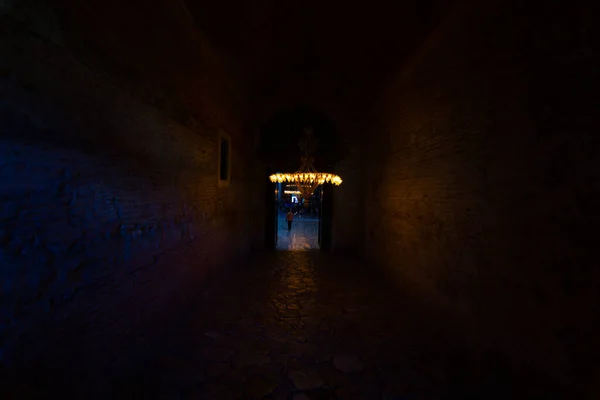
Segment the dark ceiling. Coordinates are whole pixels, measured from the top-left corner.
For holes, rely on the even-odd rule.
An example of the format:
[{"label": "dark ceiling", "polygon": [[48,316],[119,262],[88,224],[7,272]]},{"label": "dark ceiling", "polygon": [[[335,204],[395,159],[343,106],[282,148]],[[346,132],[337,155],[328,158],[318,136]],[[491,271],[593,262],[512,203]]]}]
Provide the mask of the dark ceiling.
[{"label": "dark ceiling", "polygon": [[257,125],[262,124],[280,109],[302,105],[320,110],[331,119],[340,131],[355,131],[369,111],[385,83],[394,75],[451,6],[452,0],[413,0],[350,2],[337,0],[325,1],[308,0],[301,2],[266,0],[187,0],[186,6],[200,28],[221,55],[234,65],[238,80],[252,100]]}]

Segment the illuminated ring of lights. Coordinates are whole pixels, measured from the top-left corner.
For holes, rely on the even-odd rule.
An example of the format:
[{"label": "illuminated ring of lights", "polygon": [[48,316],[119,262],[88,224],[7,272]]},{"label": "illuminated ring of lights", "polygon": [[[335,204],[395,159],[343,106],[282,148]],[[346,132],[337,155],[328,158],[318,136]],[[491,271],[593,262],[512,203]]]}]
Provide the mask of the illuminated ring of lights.
[{"label": "illuminated ring of lights", "polygon": [[282,173],[274,174],[269,177],[271,182],[275,183],[276,182],[281,183],[285,182],[294,183],[300,183],[321,184],[330,183],[336,186],[338,186],[343,182],[340,176],[334,174],[326,173],[314,172],[316,173],[291,173],[293,174]]}]

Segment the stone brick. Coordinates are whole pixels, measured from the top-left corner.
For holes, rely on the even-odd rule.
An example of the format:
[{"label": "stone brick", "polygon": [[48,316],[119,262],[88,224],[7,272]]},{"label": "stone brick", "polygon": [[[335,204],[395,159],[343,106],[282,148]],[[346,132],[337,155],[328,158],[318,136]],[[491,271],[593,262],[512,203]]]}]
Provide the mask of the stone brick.
[{"label": "stone brick", "polygon": [[598,283],[597,269],[590,266],[598,256],[591,250],[589,236],[599,220],[591,204],[598,193],[598,162],[593,159],[598,150],[597,123],[589,119],[597,81],[589,68],[593,43],[588,33],[593,25],[583,1],[559,9],[554,1],[535,5],[511,1],[507,2],[464,2],[441,26],[377,102],[366,141],[365,253],[404,286],[447,312],[449,323],[462,327],[475,346],[496,350],[518,364],[530,364],[562,377],[593,373],[574,370],[591,360],[589,354],[598,347],[587,339],[591,330]]},{"label": "stone brick", "polygon": [[[173,119],[174,113],[155,108],[141,90],[130,90],[125,79],[100,72],[99,64],[84,65],[72,49],[62,46],[70,40],[68,34],[62,35],[63,43],[58,43],[43,32],[27,26],[27,17],[18,24],[9,13],[0,15],[0,69],[10,73],[0,75],[0,241],[0,276],[2,284],[0,311],[0,363],[16,366],[51,365],[73,368],[75,357],[92,356],[86,368],[97,370],[143,334],[148,325],[157,324],[200,286],[212,271],[235,262],[263,244],[261,169],[252,152],[251,139],[240,130],[228,131],[232,138],[232,177],[230,187],[217,188],[217,142],[219,129],[244,126],[232,104],[223,101],[212,104],[222,118],[226,116],[233,123],[223,127],[217,118],[196,122],[194,130]],[[211,105],[211,93],[204,93],[206,104]]]},{"label": "stone brick", "polygon": [[333,251],[355,254],[360,254],[360,250],[362,243],[363,217],[363,174],[364,164],[362,158],[361,140],[356,140],[349,148],[345,158],[335,165],[334,172],[342,177],[343,183],[334,189],[333,226],[332,225],[333,247]]}]

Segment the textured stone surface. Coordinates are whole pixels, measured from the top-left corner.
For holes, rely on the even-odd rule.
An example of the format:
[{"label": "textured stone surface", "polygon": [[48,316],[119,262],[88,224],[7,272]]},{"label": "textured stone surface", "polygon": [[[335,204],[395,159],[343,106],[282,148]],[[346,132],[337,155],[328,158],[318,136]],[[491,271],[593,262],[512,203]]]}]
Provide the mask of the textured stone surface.
[{"label": "textured stone surface", "polygon": [[361,139],[353,139],[345,158],[335,165],[333,172],[341,176],[344,181],[339,187],[336,187],[333,194],[334,198],[334,210],[332,226],[333,234],[333,250],[337,252],[342,252],[352,254],[360,254],[363,246],[363,240],[364,220],[362,217],[363,213],[363,173],[365,169],[365,164],[363,160],[363,151]]},{"label": "textured stone surface", "polygon": [[340,354],[336,354],[333,358],[333,363],[337,369],[343,372],[360,372],[363,368],[363,364],[359,358],[354,355]]},{"label": "textured stone surface", "polygon": [[[217,188],[217,155],[218,125],[199,124],[192,128],[174,120],[170,112],[139,90],[129,90],[123,79],[105,75],[97,64],[85,66],[69,48],[56,43],[36,30],[2,13],[0,17],[0,134],[0,286],[0,363],[28,363],[33,357],[40,363],[62,361],[65,367],[79,357],[97,358],[97,366],[121,358],[122,348],[151,346],[152,338],[147,326],[160,326],[190,293],[195,294],[209,273],[246,255],[261,244],[262,232],[261,204],[260,169],[242,132],[229,132],[232,137],[232,181],[230,187]],[[242,216],[236,204],[241,198],[247,206],[259,209],[255,214]],[[38,355],[45,354],[45,362]]]},{"label": "textured stone surface", "polygon": [[293,370],[289,372],[288,376],[292,381],[296,389],[301,390],[312,390],[320,388],[326,384],[316,371],[303,371]]},{"label": "textured stone surface", "polygon": [[255,399],[261,399],[270,394],[271,394],[278,384],[278,381],[273,380],[268,378],[263,375],[254,375],[249,377],[245,384],[245,392],[250,398]]},{"label": "textured stone surface", "polygon": [[293,400],[310,400],[310,396],[309,398],[305,393],[297,393],[293,395]]},{"label": "textured stone surface", "polygon": [[588,1],[577,1],[567,8],[550,1],[542,5],[513,1],[472,2],[461,8],[430,39],[379,99],[365,143],[367,165],[364,244],[369,260],[379,263],[405,289],[439,306],[475,344],[512,356],[515,363],[545,368],[560,377],[588,375],[591,382],[597,380],[587,367],[599,350],[595,332],[598,284],[597,252],[590,238],[596,235],[599,214],[595,202],[600,192],[598,158],[598,119],[592,107],[598,94],[597,63],[591,60],[598,44],[591,33],[597,30]]},{"label": "textured stone surface", "polygon": [[[528,372],[524,378],[502,367],[496,359],[486,365],[469,356],[468,346],[443,326],[432,323],[434,314],[427,307],[399,294],[381,278],[370,275],[364,266],[349,260],[334,259],[318,252],[277,252],[240,269],[229,278],[213,283],[212,294],[194,299],[181,311],[187,317],[177,324],[167,323],[162,337],[143,351],[125,350],[122,366],[108,365],[106,374],[74,380],[57,370],[47,376],[62,384],[55,391],[66,396],[78,381],[89,391],[80,392],[80,398],[109,398],[126,395],[142,398],[264,398],[289,399],[293,396],[312,399],[428,398],[437,399],[468,397],[477,398],[520,398],[517,394],[526,393],[535,399],[546,390],[557,393],[550,380],[541,380],[537,392],[528,390],[536,375]],[[278,315],[270,312],[273,301],[302,310],[294,316]],[[249,354],[268,354],[269,363],[246,362]],[[341,372],[334,364],[355,364],[361,358],[362,368],[348,368],[349,373]],[[203,334],[212,330],[222,332],[218,341]],[[330,357],[332,353],[350,355],[346,359]],[[302,325],[303,318],[314,318],[312,325]],[[343,311],[345,307],[357,310],[352,315]],[[260,332],[254,329],[258,320],[263,328]],[[29,388],[44,388],[32,381]]]}]

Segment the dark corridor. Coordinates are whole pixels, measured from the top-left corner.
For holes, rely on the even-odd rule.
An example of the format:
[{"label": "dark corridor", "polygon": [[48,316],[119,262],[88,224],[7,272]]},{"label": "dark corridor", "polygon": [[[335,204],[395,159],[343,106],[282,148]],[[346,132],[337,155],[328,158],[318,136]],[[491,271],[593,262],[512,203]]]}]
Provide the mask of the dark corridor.
[{"label": "dark corridor", "polygon": [[[348,2],[208,1],[23,0],[0,2],[0,398],[319,399],[600,398],[599,333],[600,264],[597,250],[600,186],[598,95],[599,9],[593,1],[431,0]],[[342,177],[323,185],[318,251],[276,251],[277,206],[269,174],[303,170],[310,146],[313,169]]]}]

